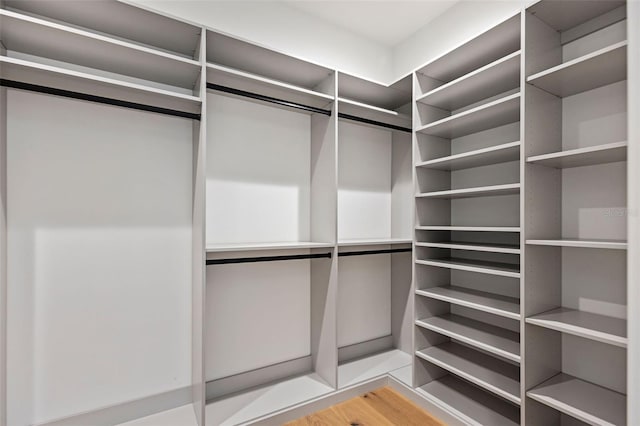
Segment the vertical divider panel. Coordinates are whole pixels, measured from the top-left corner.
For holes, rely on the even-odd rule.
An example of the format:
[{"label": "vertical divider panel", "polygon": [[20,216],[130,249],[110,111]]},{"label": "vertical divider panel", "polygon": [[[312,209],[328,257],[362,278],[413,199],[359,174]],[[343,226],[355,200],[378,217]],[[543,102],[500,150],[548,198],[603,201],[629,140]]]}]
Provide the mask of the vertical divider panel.
[{"label": "vertical divider panel", "polygon": [[[628,119],[628,139],[629,143],[627,155],[627,185],[628,218],[627,283],[628,340],[627,359],[627,421],[629,425],[640,424],[640,405],[634,402],[640,401],[640,342],[640,262],[637,261],[640,257],[640,124],[637,119]],[[640,2],[634,1],[627,1],[627,8],[628,69],[627,73],[628,83],[628,118],[640,117]]]},{"label": "vertical divider panel", "polygon": [[7,301],[7,210],[6,204],[7,200],[7,186],[6,182],[7,164],[6,126],[7,122],[6,105],[6,88],[0,88],[0,426],[6,426],[6,323]]},{"label": "vertical divider panel", "polygon": [[204,327],[206,280],[205,252],[206,220],[205,207],[206,203],[206,111],[206,31],[203,27],[197,52],[201,65],[201,73],[194,89],[202,100],[201,109],[201,122],[193,121],[193,183],[192,216],[192,363],[192,401],[198,425],[205,426],[205,407],[206,401],[204,359]]},{"label": "vertical divider panel", "polygon": [[[525,314],[525,281],[526,273],[523,272],[526,264],[526,242],[524,230],[525,217],[526,177],[525,169],[526,165],[526,134],[525,130],[526,106],[526,50],[525,48],[527,40],[526,31],[525,9],[522,8],[520,14],[520,95],[520,176],[519,180],[521,185],[520,198],[520,264],[521,268],[520,283],[520,351],[521,356],[520,367],[520,389],[521,401],[525,401],[526,389],[525,381],[526,361],[526,350],[525,343],[526,339]],[[525,424],[526,403],[521,402],[520,415],[520,420],[521,426]]]},{"label": "vertical divider panel", "polygon": [[[312,241],[325,241],[334,243],[331,260],[317,259],[311,261],[311,352],[314,371],[332,387],[336,389],[338,384],[337,377],[338,358],[337,341],[337,288],[338,284],[337,273],[337,175],[337,102],[334,102],[331,108],[332,113],[330,117],[318,114],[311,116],[311,159],[310,232]],[[334,72],[325,83],[327,91],[331,91],[337,100],[337,72]]]}]

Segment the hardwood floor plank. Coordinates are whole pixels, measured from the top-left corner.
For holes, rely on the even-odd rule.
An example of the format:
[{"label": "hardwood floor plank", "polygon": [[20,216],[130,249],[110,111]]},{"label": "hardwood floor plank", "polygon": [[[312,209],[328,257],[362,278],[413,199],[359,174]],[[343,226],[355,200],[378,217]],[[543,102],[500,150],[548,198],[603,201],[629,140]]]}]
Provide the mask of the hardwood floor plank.
[{"label": "hardwood floor plank", "polygon": [[389,387],[384,387],[351,399],[293,421],[289,422],[284,426],[444,426],[444,424],[406,398]]}]

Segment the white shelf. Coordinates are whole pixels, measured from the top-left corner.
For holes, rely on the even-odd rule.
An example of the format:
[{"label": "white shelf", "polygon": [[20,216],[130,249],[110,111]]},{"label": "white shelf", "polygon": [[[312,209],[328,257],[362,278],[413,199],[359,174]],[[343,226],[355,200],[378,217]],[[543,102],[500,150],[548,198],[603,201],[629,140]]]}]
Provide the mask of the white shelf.
[{"label": "white shelf", "polygon": [[455,375],[489,391],[516,404],[521,404],[520,391],[520,368],[462,345],[452,342],[448,342],[417,351],[415,355],[446,370]]},{"label": "white shelf", "polygon": [[5,5],[9,8],[17,9],[28,14],[38,15],[53,20],[61,21],[73,26],[85,28],[104,34],[110,34],[118,38],[128,40],[167,51],[174,52],[191,57],[199,44],[201,29],[199,25],[194,25],[156,13],[150,12],[143,7],[128,4],[118,1],[39,1],[5,0]]},{"label": "white shelf", "polygon": [[623,41],[538,73],[526,78],[529,83],[559,97],[566,97],[627,79],[627,42]]},{"label": "white shelf", "polygon": [[497,244],[485,243],[450,242],[417,242],[415,246],[423,247],[438,248],[454,250],[464,250],[495,253],[516,254],[521,254],[520,246],[516,245]]},{"label": "white shelf", "polygon": [[68,26],[25,15],[0,8],[0,25],[3,29],[3,43],[8,50],[15,51],[97,69],[144,79],[185,88],[193,88],[201,69],[200,63],[184,57]]},{"label": "white shelf", "polygon": [[460,287],[450,286],[440,286],[416,290],[416,294],[481,311],[508,318],[518,320],[520,319],[520,304],[519,299]]},{"label": "white shelf", "polygon": [[259,93],[263,95],[279,98],[319,108],[327,108],[334,100],[333,96],[270,78],[220,65],[211,63],[207,63],[207,81],[224,86],[229,86],[247,91]]},{"label": "white shelf", "polygon": [[338,240],[338,246],[342,247],[355,246],[380,245],[410,244],[414,241],[410,238],[368,238],[364,239],[356,239]]},{"label": "white shelf", "polygon": [[559,308],[530,317],[526,319],[527,323],[573,335],[621,347],[626,348],[627,344],[627,320],[566,308]]},{"label": "white shelf", "polygon": [[526,244],[535,245],[565,247],[585,248],[606,249],[610,249],[627,250],[627,241],[611,240],[598,240],[576,239],[541,240],[531,240],[526,240]]},{"label": "white shelf", "polygon": [[260,250],[272,250],[295,249],[329,248],[334,248],[334,243],[312,242],[305,241],[303,242],[276,242],[254,243],[236,243],[214,244],[207,245],[206,250],[207,253],[222,252],[249,251]]},{"label": "white shelf", "polygon": [[133,91],[143,95],[156,97],[183,104],[192,108],[199,108],[202,100],[198,97],[153,87],[82,72],[6,56],[0,56],[0,63],[2,70],[2,77],[13,80],[32,82],[37,82],[41,79],[58,79],[72,85],[78,82],[83,81],[87,83],[121,91],[125,94]]},{"label": "white shelf", "polygon": [[521,185],[517,182],[512,184],[507,184],[487,186],[468,188],[420,193],[415,196],[418,198],[441,198],[448,199],[465,198],[491,196],[519,194]]},{"label": "white shelf", "polygon": [[520,227],[509,227],[475,226],[418,226],[414,229],[422,231],[439,231],[462,232],[499,232],[518,233],[521,231]]},{"label": "white shelf", "polygon": [[520,270],[518,265],[503,263],[476,260],[452,258],[445,258],[439,259],[416,260],[416,263],[429,266],[433,266],[479,273],[516,278],[520,278]]},{"label": "white shelf", "polygon": [[520,342],[518,333],[499,327],[457,315],[451,314],[445,314],[445,315],[416,320],[416,325],[459,341],[490,353],[515,362],[520,362]]},{"label": "white shelf", "polygon": [[493,396],[482,390],[450,375],[446,375],[417,389],[417,393],[448,411],[456,414],[464,419],[464,423],[475,426],[484,425],[516,426],[520,425],[520,413],[518,407]]},{"label": "white shelf", "polygon": [[564,151],[528,157],[527,162],[560,169],[586,166],[600,164],[623,161],[627,161],[627,149],[628,143],[624,141],[595,146]]},{"label": "white shelf", "polygon": [[[410,116],[396,111],[340,97],[338,99],[338,112],[344,114],[352,115],[358,117],[408,129],[410,132],[412,129],[412,122]],[[369,125],[365,123],[360,123],[364,125]]]},{"label": "white shelf", "polygon": [[206,425],[213,426],[230,426],[245,423],[252,419],[266,415],[318,397],[335,391],[315,373],[298,377],[255,389],[226,398],[213,401],[206,406]]},{"label": "white shelf", "polygon": [[392,371],[411,365],[412,360],[411,355],[399,350],[395,349],[342,364],[338,366],[338,387],[342,388],[384,375]]},{"label": "white shelf", "polygon": [[626,425],[626,396],[617,392],[598,386],[569,375],[561,373],[544,382],[526,393],[528,397],[588,424],[595,426],[614,426]]},{"label": "white shelf", "polygon": [[425,125],[417,129],[417,132],[423,133],[444,138],[456,138],[519,121],[520,119],[520,93],[515,93],[445,118]]},{"label": "white shelf", "polygon": [[613,10],[625,4],[625,0],[609,0],[607,1],[561,1],[539,2],[531,6],[528,10],[538,18],[559,32],[565,31]]},{"label": "white shelf", "polygon": [[521,143],[517,141],[489,147],[426,161],[417,164],[416,167],[421,167],[439,170],[458,170],[506,162],[519,160]]},{"label": "white shelf", "polygon": [[455,110],[492,96],[518,87],[520,83],[520,51],[516,51],[502,58],[448,83],[444,84],[416,99],[417,102],[448,110]]}]

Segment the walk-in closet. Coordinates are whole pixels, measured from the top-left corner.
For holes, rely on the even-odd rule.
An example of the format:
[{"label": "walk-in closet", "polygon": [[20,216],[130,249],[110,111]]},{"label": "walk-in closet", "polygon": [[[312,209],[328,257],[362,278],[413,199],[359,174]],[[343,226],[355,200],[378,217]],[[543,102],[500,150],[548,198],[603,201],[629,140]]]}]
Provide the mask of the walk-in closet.
[{"label": "walk-in closet", "polygon": [[[0,426],[162,426],[279,425],[301,419],[313,424],[314,414],[353,398],[369,398],[385,386],[444,424],[497,426],[604,425],[633,426],[640,423],[639,234],[640,101],[640,2],[633,0],[540,0],[504,2],[395,2],[406,22],[402,40],[395,13],[385,13],[390,28],[367,34],[345,2],[344,17],[330,17],[331,2],[255,2],[237,22],[212,15],[212,2],[164,2],[149,0],[0,0]],[[363,2],[361,20],[368,21],[392,2]],[[269,8],[301,18],[281,21],[265,11]],[[355,411],[346,424],[366,424]],[[217,3],[221,15],[238,6]],[[428,9],[434,14],[418,25],[419,15]]]}]

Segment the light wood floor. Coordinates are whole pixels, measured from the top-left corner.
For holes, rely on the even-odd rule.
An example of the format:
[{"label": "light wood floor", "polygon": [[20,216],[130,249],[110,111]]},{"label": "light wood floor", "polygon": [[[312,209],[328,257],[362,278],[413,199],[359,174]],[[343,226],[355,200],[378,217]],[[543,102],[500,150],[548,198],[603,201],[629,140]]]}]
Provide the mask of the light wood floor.
[{"label": "light wood floor", "polygon": [[286,426],[322,426],[327,425],[334,426],[444,426],[444,424],[400,394],[389,387],[383,387],[376,390],[335,405],[286,424]]}]

